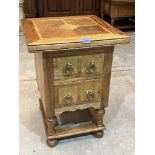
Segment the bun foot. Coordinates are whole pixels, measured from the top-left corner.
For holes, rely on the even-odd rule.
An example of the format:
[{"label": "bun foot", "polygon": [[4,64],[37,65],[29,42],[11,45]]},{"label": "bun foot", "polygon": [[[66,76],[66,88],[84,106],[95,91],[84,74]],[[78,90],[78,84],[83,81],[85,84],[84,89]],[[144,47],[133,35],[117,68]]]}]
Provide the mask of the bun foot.
[{"label": "bun foot", "polygon": [[51,147],[53,147],[57,145],[58,144],[58,140],[51,140],[47,139],[47,141],[46,141],[48,146]]},{"label": "bun foot", "polygon": [[94,137],[98,138],[102,138],[104,134],[104,132],[102,131],[98,131],[93,133]]}]

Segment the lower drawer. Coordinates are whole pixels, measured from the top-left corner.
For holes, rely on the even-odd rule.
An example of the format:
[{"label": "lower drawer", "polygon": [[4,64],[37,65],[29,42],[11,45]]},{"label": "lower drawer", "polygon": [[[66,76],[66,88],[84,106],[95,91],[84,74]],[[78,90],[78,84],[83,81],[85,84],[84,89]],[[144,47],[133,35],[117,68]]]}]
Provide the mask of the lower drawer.
[{"label": "lower drawer", "polygon": [[[81,81],[74,83],[67,84],[63,85],[59,85],[55,86],[55,108],[65,108],[66,106],[66,109],[63,110],[70,111],[78,109],[84,109],[89,107],[95,107],[97,103],[98,107],[99,106],[101,101],[102,89],[102,79],[92,79],[94,80]],[[70,108],[67,108],[68,106]],[[71,110],[66,110],[69,109]],[[73,106],[73,110],[72,108]]]}]

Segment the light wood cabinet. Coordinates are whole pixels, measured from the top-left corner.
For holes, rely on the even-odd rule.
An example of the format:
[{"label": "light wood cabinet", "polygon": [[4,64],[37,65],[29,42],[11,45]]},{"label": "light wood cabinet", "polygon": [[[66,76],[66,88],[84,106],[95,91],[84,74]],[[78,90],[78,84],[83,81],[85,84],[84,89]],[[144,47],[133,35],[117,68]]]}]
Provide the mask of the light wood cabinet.
[{"label": "light wood cabinet", "polygon": [[[111,73],[114,45],[120,43],[124,44],[130,42],[130,37],[124,33],[116,29],[101,19],[96,16],[90,16],[55,17],[48,18],[28,19],[22,20],[23,29],[27,43],[28,49],[30,53],[34,53],[35,57],[35,62],[37,83],[40,94],[40,100],[39,100],[47,137],[47,144],[50,146],[55,146],[59,139],[66,137],[88,133],[93,133],[95,137],[102,138],[104,131],[103,117],[105,112],[105,108],[108,107],[108,103]],[[66,123],[72,125],[66,127]]]}]

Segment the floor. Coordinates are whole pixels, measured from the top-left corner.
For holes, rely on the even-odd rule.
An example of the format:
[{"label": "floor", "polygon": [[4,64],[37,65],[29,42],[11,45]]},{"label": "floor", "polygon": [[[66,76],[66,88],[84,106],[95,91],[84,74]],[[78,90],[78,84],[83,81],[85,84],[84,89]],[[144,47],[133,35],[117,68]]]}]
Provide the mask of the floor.
[{"label": "floor", "polygon": [[134,88],[134,74],[135,68],[134,62],[135,54],[134,41],[135,31],[128,31],[127,33],[131,36],[132,40],[130,44],[124,45],[116,45],[115,48],[113,64],[110,91],[109,106],[106,110],[106,113],[104,117],[104,123],[106,126],[104,137],[100,139],[95,138],[91,135],[80,137],[59,141],[59,143],[56,147],[52,148],[48,147],[45,142],[45,134],[42,121],[41,114],[39,110],[38,102],[39,94],[37,88],[34,66],[34,61],[33,54],[28,53],[24,38],[23,36],[20,36],[20,56],[19,58],[20,62],[20,66],[19,70],[20,74],[20,103],[19,107],[20,111],[20,154],[23,155],[98,155],[96,154],[105,155],[134,155],[135,127],[135,119],[134,115],[135,111]]}]

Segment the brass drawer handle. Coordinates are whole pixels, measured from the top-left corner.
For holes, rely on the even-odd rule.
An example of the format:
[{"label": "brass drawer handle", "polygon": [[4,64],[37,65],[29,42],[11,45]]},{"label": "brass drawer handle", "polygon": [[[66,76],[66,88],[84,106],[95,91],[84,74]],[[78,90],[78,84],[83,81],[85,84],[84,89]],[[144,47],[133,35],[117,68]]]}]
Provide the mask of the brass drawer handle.
[{"label": "brass drawer handle", "polygon": [[95,61],[93,60],[89,60],[87,64],[86,73],[90,74],[95,72],[96,68]]},{"label": "brass drawer handle", "polygon": [[92,89],[90,89],[86,91],[86,97],[88,101],[93,101],[91,100],[95,99],[95,95]]},{"label": "brass drawer handle", "polygon": [[65,62],[64,66],[63,71],[65,75],[71,75],[73,72],[73,68],[71,63],[69,62]]},{"label": "brass drawer handle", "polygon": [[65,93],[64,97],[64,101],[67,105],[68,104],[72,103],[73,99],[72,93]]}]

